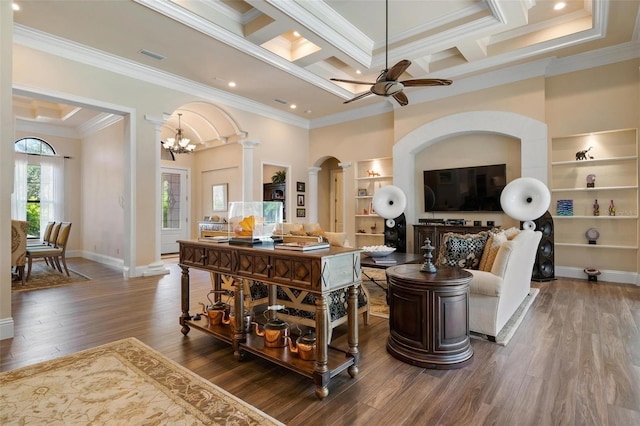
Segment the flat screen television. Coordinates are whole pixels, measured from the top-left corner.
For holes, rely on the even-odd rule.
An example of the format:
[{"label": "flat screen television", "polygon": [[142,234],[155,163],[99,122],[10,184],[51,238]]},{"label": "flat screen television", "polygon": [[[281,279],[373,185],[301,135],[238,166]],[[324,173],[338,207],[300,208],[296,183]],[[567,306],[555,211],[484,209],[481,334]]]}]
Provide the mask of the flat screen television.
[{"label": "flat screen television", "polygon": [[506,184],[506,164],[432,170],[423,171],[424,185],[424,204],[426,212],[455,211],[484,212],[498,212],[502,211],[500,204],[500,195]]}]

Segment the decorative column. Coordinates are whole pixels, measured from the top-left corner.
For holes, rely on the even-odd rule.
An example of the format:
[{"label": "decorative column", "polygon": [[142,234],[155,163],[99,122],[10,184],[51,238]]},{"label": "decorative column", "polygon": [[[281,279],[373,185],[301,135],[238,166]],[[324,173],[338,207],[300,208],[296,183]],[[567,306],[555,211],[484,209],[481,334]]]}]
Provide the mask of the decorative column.
[{"label": "decorative column", "polygon": [[254,169],[253,165],[254,147],[260,143],[259,141],[244,139],[237,142],[243,146],[242,169],[242,201],[254,201],[253,186],[254,188]]},{"label": "decorative column", "polygon": [[155,135],[155,140],[154,145],[156,149],[154,153],[154,183],[156,193],[154,211],[156,212],[154,220],[155,226],[154,262],[148,265],[142,276],[158,275],[171,273],[164,267],[164,263],[161,259],[161,228],[160,219],[162,215],[161,173],[161,127],[165,124],[165,120],[161,118],[145,115],[145,119],[154,125]]},{"label": "decorative column", "polygon": [[[346,204],[347,187],[346,170],[352,166],[352,162],[342,162],[337,164],[342,168],[342,198],[341,202],[342,206],[342,232],[345,232],[347,227],[346,212],[347,211]],[[351,182],[353,181],[349,180]]]},{"label": "decorative column", "polygon": [[318,174],[321,169],[320,167],[308,167],[309,185],[309,193],[307,201],[308,203],[308,217],[309,223],[318,223]]}]

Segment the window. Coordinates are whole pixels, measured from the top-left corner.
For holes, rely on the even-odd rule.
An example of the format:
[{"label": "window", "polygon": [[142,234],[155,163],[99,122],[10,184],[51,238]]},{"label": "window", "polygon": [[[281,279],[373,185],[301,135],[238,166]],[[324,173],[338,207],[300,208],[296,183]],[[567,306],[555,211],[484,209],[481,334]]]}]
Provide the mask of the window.
[{"label": "window", "polygon": [[[26,219],[28,223],[28,235],[31,237],[40,237],[41,222],[43,222],[42,213],[42,196],[43,192],[42,175],[42,162],[38,160],[34,161],[28,156],[26,161],[22,161],[20,166],[16,166],[16,175],[21,175],[16,177],[16,185],[26,185],[26,193],[21,190],[23,200],[20,204],[26,208]],[[15,142],[15,151],[26,154],[54,157],[56,153],[52,146],[45,141],[37,138],[24,138]],[[18,217],[24,217],[21,211]]]}]

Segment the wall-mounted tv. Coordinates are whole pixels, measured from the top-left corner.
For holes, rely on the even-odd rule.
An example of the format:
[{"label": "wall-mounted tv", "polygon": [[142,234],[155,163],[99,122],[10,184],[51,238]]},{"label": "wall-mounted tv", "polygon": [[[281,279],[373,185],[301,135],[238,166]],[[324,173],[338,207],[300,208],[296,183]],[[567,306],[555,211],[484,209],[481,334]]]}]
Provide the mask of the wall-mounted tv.
[{"label": "wall-mounted tv", "polygon": [[457,211],[484,212],[497,212],[502,211],[500,204],[500,195],[506,184],[506,164],[434,170],[423,171],[424,185],[424,204],[426,212]]}]

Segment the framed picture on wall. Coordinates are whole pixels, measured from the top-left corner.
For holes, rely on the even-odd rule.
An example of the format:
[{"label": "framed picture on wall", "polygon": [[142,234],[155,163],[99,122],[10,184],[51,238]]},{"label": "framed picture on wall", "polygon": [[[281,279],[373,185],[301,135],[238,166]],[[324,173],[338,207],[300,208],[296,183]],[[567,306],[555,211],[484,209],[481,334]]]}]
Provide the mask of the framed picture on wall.
[{"label": "framed picture on wall", "polygon": [[297,194],[297,206],[304,206],[305,204],[305,196],[303,194],[299,194],[298,196]]},{"label": "framed picture on wall", "polygon": [[305,192],[305,182],[297,182],[296,188],[297,190],[297,192]]},{"label": "framed picture on wall", "polygon": [[303,208],[298,208],[296,211],[296,216],[300,218],[305,217],[305,209]]}]

